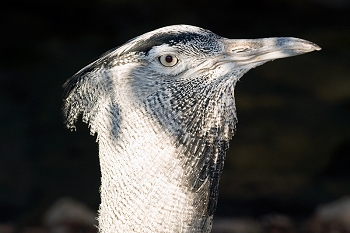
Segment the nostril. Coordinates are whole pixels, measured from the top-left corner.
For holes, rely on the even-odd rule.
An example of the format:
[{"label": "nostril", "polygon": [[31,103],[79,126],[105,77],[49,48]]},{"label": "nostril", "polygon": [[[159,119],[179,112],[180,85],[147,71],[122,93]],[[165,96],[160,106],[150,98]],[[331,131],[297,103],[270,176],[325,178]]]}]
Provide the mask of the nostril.
[{"label": "nostril", "polygon": [[231,50],[233,53],[240,53],[247,52],[249,49],[249,47],[245,46],[238,46],[240,47],[236,47]]}]

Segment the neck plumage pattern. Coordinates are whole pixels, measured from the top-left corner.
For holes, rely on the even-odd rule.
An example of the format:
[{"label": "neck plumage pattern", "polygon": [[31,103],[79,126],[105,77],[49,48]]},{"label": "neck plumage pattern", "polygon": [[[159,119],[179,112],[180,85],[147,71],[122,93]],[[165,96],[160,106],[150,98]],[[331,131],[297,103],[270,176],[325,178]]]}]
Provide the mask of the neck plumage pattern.
[{"label": "neck plumage pattern", "polygon": [[[153,94],[147,98],[146,106],[147,110],[159,121],[160,125],[172,135],[176,135],[175,141],[177,150],[176,156],[182,161],[185,171],[183,175],[183,183],[184,187],[188,187],[188,191],[193,193],[196,197],[193,201],[193,205],[196,209],[196,213],[203,216],[195,216],[194,219],[203,219],[204,215],[206,217],[201,224],[209,224],[205,221],[212,218],[215,210],[218,196],[218,190],[219,178],[223,168],[226,152],[229,142],[235,131],[235,126],[237,122],[235,105],[234,100],[234,93],[235,79],[228,77],[212,80],[208,77],[199,76],[195,80],[191,80],[186,82],[173,82],[164,88]],[[203,229],[200,225],[198,229]]]}]

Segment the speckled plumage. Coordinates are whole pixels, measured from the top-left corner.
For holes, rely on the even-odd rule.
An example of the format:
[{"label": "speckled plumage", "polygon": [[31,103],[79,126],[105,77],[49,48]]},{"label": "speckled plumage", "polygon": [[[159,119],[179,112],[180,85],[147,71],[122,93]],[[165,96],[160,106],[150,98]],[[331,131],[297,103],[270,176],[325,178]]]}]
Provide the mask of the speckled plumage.
[{"label": "speckled plumage", "polygon": [[[97,133],[98,137],[101,172],[101,203],[99,211],[99,230],[104,233],[115,232],[210,232],[217,201],[219,178],[222,171],[228,144],[235,131],[237,121],[234,97],[234,87],[239,78],[250,69],[262,64],[269,60],[309,52],[318,48],[313,43],[293,38],[275,38],[251,40],[229,40],[201,28],[184,25],[176,25],[159,29],[142,35],[107,53],[97,60],[80,71],[65,83],[64,110],[67,126],[72,129],[80,114],[83,121],[89,124],[92,134]],[[255,53],[263,48],[280,48],[282,44],[289,49],[286,53],[278,51],[272,57],[268,51],[258,57]],[[163,66],[159,61],[159,57],[169,54],[179,60],[173,67]]]}]

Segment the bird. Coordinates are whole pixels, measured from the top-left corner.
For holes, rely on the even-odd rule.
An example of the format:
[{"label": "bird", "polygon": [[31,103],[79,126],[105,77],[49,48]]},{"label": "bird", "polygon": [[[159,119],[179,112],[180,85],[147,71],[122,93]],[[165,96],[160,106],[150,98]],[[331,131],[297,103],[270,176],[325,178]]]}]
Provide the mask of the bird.
[{"label": "bird", "polygon": [[100,191],[101,201],[98,212],[98,229],[100,233],[121,232],[211,232],[218,196],[219,179],[222,172],[229,143],[236,130],[237,117],[234,93],[235,85],[246,72],[253,68],[275,59],[293,56],[322,49],[317,45],[308,41],[292,37],[277,37],[254,39],[228,39],[203,28],[187,25],[172,25],[153,30],[130,40],[118,47],[107,52],[96,60],[79,71],[65,82],[63,97],[63,112],[66,126],[72,130],[76,130],[76,122],[80,119],[88,125],[91,134],[97,136],[101,174],[101,182]]}]

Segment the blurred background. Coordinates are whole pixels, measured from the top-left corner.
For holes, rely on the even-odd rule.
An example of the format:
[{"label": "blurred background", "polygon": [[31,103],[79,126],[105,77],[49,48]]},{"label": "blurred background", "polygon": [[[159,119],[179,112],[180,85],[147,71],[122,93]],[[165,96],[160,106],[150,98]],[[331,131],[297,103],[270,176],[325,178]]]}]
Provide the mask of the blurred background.
[{"label": "blurred background", "polygon": [[[346,196],[350,194],[350,0],[298,0],[192,1],[92,0],[50,1],[36,0],[32,1],[18,0],[1,2],[0,71],[0,232],[46,232],[49,225],[76,220],[52,220],[51,216],[64,216],[59,210],[76,206],[78,210],[69,210],[88,213],[88,219],[95,215],[100,201],[99,194],[100,175],[97,145],[84,123],[78,123],[76,132],[70,132],[62,122],[62,84],[72,75],[104,52],[119,45],[136,36],[163,26],[175,24],[189,24],[208,29],[227,38],[253,38],[283,36],[292,36],[309,40],[321,46],[321,51],[268,63],[247,73],[237,85],[235,92],[239,119],[238,130],[231,143],[221,180],[219,201],[216,215],[217,223],[234,224],[233,229],[220,232],[239,232],[237,226],[257,226],[254,231],[287,232],[331,232],[334,227],[330,221],[338,216],[341,220],[336,220],[335,229],[344,229],[350,232],[350,204]],[[94,232],[94,228],[81,227],[69,232]],[[94,222],[94,216],[86,225]]]}]

